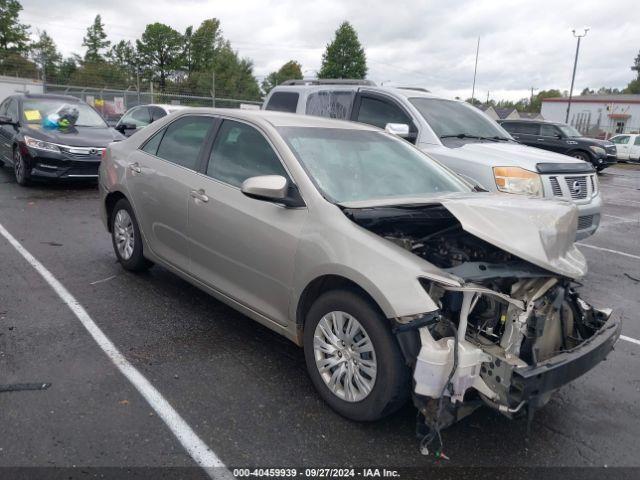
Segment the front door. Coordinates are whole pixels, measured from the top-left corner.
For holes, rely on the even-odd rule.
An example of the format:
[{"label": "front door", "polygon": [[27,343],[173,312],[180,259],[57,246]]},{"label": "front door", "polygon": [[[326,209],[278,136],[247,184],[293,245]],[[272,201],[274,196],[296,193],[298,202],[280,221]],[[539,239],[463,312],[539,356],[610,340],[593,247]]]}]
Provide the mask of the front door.
[{"label": "front door", "polygon": [[275,150],[261,132],[249,124],[230,120],[223,120],[213,145],[204,176],[198,176],[195,182],[193,195],[189,200],[189,233],[192,243],[192,271],[194,276],[217,290],[263,315],[283,325],[287,322],[289,303],[298,237],[308,213],[306,208],[287,208],[278,204],[246,197],[239,189],[246,178],[262,175],[282,175],[292,181]]},{"label": "front door", "polygon": [[630,143],[631,135],[617,135],[611,139],[616,146],[616,154],[618,160],[629,160],[630,156],[631,147]]},{"label": "front door", "polygon": [[567,139],[564,138],[560,131],[555,125],[547,124],[540,124],[540,134],[537,140],[541,148],[560,153],[566,153],[571,149],[573,145],[567,143]]},{"label": "front door", "polygon": [[[16,125],[6,124],[4,125],[0,125],[0,160],[13,164],[13,140],[17,132]],[[0,115],[10,117],[13,121],[18,121],[17,103],[15,99],[9,98],[4,101],[0,106]]]},{"label": "front door", "polygon": [[131,154],[128,160],[126,181],[132,196],[134,210],[143,233],[150,249],[160,258],[185,272],[189,272],[188,209],[190,191],[194,188],[196,172],[200,167],[203,148],[212,130],[214,119],[209,116],[190,115],[181,117],[153,136],[139,149]]}]

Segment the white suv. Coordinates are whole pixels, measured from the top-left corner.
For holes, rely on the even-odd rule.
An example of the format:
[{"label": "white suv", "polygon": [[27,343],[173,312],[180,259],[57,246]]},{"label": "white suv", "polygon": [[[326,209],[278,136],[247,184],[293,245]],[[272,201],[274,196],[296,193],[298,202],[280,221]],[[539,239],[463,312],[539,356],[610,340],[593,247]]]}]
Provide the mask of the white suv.
[{"label": "white suv", "polygon": [[469,181],[487,190],[564,200],[575,204],[579,211],[577,240],[593,234],[598,228],[602,203],[596,172],[591,164],[565,155],[523,145],[514,140],[508,132],[476,108],[465,102],[446,99],[420,89],[378,87],[368,81],[307,80],[285,82],[271,91],[265,100],[263,109],[351,120],[376,126],[398,134]]}]

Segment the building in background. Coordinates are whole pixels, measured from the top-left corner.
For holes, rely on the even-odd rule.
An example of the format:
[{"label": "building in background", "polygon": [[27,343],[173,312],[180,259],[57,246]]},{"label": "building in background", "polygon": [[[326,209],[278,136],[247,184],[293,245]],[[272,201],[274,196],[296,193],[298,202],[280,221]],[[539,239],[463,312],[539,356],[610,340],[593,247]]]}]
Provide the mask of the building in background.
[{"label": "building in background", "polygon": [[[586,136],[601,138],[607,138],[620,133],[640,133],[640,94],[615,94],[613,95],[592,95],[576,96],[572,100],[569,118],[569,124],[573,126]],[[545,119],[558,122],[565,122],[568,102],[567,98],[543,98],[542,113]]]},{"label": "building in background", "polygon": [[494,120],[504,120],[531,119],[542,120],[544,119],[540,113],[534,112],[520,112],[513,108],[497,108],[491,105],[482,105],[478,107],[488,116]]},{"label": "building in background", "polygon": [[7,76],[0,75],[0,102],[9,96],[18,93],[22,93],[43,94],[43,85],[41,81],[24,78]]}]

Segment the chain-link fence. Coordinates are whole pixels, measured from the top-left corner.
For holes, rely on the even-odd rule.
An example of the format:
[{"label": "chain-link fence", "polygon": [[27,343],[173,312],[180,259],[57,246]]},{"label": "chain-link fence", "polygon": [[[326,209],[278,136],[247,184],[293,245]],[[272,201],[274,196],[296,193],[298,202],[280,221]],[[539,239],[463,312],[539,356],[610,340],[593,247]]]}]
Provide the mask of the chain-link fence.
[{"label": "chain-link fence", "polygon": [[141,91],[133,89],[121,90],[116,89],[88,87],[69,85],[45,84],[43,90],[46,94],[59,94],[70,95],[81,99],[96,108],[109,123],[115,123],[125,111],[135,106],[145,104],[163,104],[182,105],[194,107],[244,108],[259,108],[262,102],[227,98],[219,98],[212,96],[201,96],[159,92],[154,92],[152,88],[148,91]]}]

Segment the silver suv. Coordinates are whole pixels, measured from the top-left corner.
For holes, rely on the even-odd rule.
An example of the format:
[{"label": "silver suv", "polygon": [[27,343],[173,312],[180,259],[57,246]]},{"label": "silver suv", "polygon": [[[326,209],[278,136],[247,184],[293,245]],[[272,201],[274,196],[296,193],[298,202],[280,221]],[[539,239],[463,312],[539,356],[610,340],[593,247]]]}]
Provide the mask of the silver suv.
[{"label": "silver suv", "polygon": [[403,88],[378,87],[367,81],[361,82],[332,80],[324,81],[287,81],[271,91],[263,104],[264,109],[350,120],[373,125],[400,135],[443,164],[473,183],[487,190],[564,200],[577,205],[579,212],[577,240],[595,233],[599,225],[602,203],[596,171],[590,163],[567,156],[523,145],[515,141],[509,133],[479,110],[465,102],[446,99],[422,90]]},{"label": "silver suv", "polygon": [[430,428],[438,429],[471,412],[481,397],[486,404],[510,416],[543,405],[553,391],[597,365],[610,352],[620,333],[620,322],[607,311],[596,310],[579,298],[574,281],[586,273],[585,259],[573,244],[578,212],[572,204],[473,191],[467,183],[405,141],[371,126],[316,117],[258,111],[191,109],[169,115],[122,142],[110,144],[100,168],[101,212],[119,262],[126,270],[143,270],[157,263],[304,348],[308,373],[321,396],[340,414],[356,420],[374,420],[397,409],[410,394]]}]

